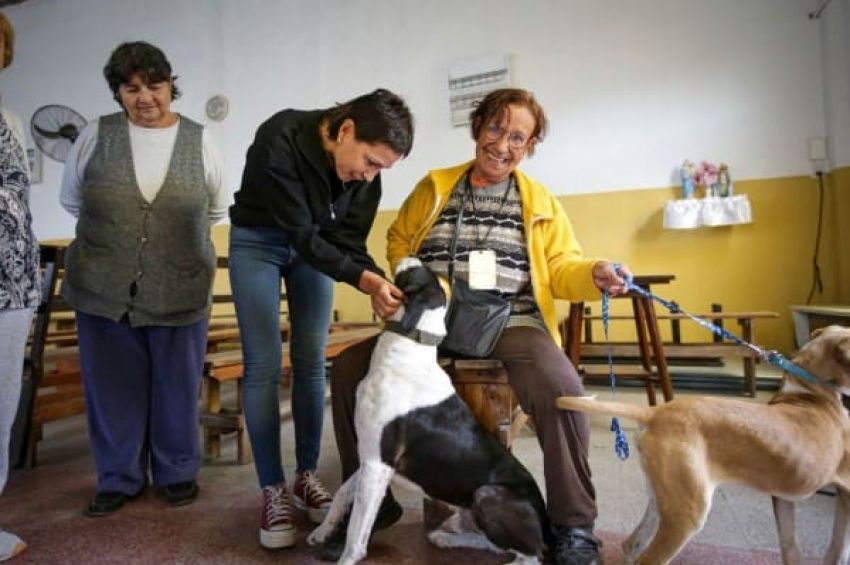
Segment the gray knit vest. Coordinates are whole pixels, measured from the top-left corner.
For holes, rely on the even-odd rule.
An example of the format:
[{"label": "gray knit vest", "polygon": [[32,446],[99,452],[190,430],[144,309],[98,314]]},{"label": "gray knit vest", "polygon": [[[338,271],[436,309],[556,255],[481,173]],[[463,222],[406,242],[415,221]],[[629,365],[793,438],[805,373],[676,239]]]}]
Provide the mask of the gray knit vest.
[{"label": "gray knit vest", "polygon": [[161,325],[176,326],[194,323],[208,314],[211,301],[210,291],[216,267],[215,251],[211,241],[209,216],[210,196],[206,187],[202,151],[202,126],[181,116],[170,164],[163,185],[152,203],[147,203],[137,185],[130,143],[128,121],[122,112],[99,118],[97,145],[85,171],[80,212],[76,227],[76,236],[65,256],[66,266],[61,295],[76,310],[118,321],[126,314],[132,326]]}]

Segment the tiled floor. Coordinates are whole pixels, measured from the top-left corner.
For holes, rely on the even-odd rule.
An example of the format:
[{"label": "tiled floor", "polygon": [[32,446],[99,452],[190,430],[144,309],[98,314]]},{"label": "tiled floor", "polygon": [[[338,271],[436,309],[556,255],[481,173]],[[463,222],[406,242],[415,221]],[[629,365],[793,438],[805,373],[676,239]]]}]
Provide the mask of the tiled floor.
[{"label": "tiled floor", "polygon": [[[149,491],[113,516],[99,519],[86,518],[81,513],[94,488],[94,475],[83,418],[75,418],[49,428],[40,448],[40,464],[35,470],[15,471],[0,502],[0,524],[22,536],[31,546],[14,563],[60,564],[95,563],[315,563],[316,552],[303,541],[310,526],[303,522],[301,537],[296,548],[272,552],[261,549],[257,541],[259,495],[253,466],[235,466],[235,443],[228,437],[221,460],[204,465],[200,476],[201,496],[195,504],[177,509],[168,507],[156,493]],[[724,487],[719,490],[705,528],[676,560],[679,565],[734,564],[780,564],[769,497],[740,487]],[[604,556],[609,565],[623,562],[618,544],[640,519],[646,499],[637,457],[621,462],[615,458],[608,418],[594,416],[591,457],[600,510],[597,528],[605,541]],[[437,550],[426,543],[421,528],[421,499],[418,493],[395,487],[406,513],[399,524],[374,536],[367,563],[504,563],[504,557],[476,551]],[[834,498],[818,494],[797,506],[798,538],[805,556],[823,555],[831,528]],[[319,473],[330,486],[338,485],[339,473],[328,409]],[[542,484],[541,455],[535,439],[528,431],[515,443],[515,452]],[[283,422],[284,463],[288,474],[293,472],[292,428],[289,421]],[[618,399],[645,403],[644,394],[638,389],[619,388]],[[630,442],[634,444],[634,425],[624,421]],[[609,389],[595,389],[603,398],[611,395]]]}]

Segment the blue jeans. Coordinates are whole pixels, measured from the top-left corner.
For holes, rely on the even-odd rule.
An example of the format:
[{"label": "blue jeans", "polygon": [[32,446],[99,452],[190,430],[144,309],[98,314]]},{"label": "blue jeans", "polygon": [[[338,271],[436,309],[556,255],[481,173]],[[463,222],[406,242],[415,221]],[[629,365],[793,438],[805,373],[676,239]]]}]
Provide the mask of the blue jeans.
[{"label": "blue jeans", "polygon": [[280,443],[279,391],[281,382],[282,346],[280,335],[280,304],[281,278],[285,281],[292,336],[290,346],[293,375],[291,402],[295,435],[295,447],[297,471],[313,470],[317,467],[322,435],[325,383],[325,353],[333,299],[333,279],[309,266],[295,251],[286,232],[278,228],[230,226],[229,273],[243,349],[244,373],[243,377],[245,417],[261,488],[284,481]]}]

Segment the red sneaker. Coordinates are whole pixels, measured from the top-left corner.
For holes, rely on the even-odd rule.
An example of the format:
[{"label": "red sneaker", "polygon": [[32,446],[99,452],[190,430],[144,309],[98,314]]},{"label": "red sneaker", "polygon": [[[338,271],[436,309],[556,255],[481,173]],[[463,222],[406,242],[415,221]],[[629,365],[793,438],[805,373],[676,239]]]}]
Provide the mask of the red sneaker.
[{"label": "red sneaker", "polygon": [[264,487],[262,491],[263,497],[263,508],[261,517],[260,542],[263,547],[270,549],[278,549],[292,546],[296,543],[297,531],[294,519],[294,511],[291,498],[284,482],[274,485]]},{"label": "red sneaker", "polygon": [[333,497],[325,488],[321,483],[314,471],[305,471],[305,472],[297,474],[292,493],[295,506],[302,510],[306,511],[310,520],[315,523],[321,523],[328,511],[333,501]]}]

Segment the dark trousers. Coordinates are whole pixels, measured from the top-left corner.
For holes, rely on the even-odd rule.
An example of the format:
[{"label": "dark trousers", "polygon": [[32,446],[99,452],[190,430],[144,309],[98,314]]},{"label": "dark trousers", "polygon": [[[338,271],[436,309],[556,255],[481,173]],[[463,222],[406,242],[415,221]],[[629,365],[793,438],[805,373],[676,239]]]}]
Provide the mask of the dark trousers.
[{"label": "dark trousers", "polygon": [[207,320],[203,319],[188,326],[152,326],[132,328],[126,320],[114,322],[106,318],[77,312],[76,317],[90,440],[98,474],[97,491],[119,491],[132,496],[144,487],[149,466],[154,486],[163,486],[195,479],[201,464],[198,418],[198,405],[207,337]]},{"label": "dark trousers", "polygon": [[[548,513],[554,523],[567,526],[592,526],[598,515],[588,459],[589,439],[589,423],[585,414],[557,409],[554,400],[559,396],[582,396],[584,392],[579,376],[563,352],[546,332],[533,327],[513,327],[505,330],[491,356],[504,364],[510,384],[524,410],[533,422],[543,454]],[[349,347],[336,359],[331,370],[332,405],[336,438],[342,466],[343,481],[355,472],[359,465],[354,420],[356,388],[368,371],[371,354],[377,337]]]}]

